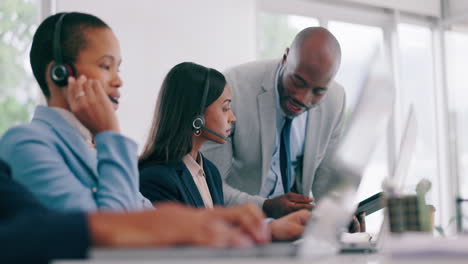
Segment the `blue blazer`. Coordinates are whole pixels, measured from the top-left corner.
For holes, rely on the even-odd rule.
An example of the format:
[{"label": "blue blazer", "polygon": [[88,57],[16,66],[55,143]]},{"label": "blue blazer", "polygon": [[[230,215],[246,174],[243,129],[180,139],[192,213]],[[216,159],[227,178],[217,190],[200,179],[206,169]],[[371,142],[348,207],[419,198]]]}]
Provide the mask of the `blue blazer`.
[{"label": "blue blazer", "polygon": [[75,128],[53,109],[43,106],[38,106],[30,123],[14,127],[8,130],[0,140],[0,157],[10,165],[13,178],[32,192],[42,204],[49,208],[56,209],[61,211],[66,210],[95,211],[101,209],[121,211],[128,210],[139,210],[145,208],[152,208],[152,204],[139,193],[137,158],[137,145],[129,139],[117,133],[110,131],[100,133],[95,137],[96,151],[88,146]]},{"label": "blue blazer", "polygon": [[[194,207],[205,207],[204,203],[191,174],[183,162],[179,161],[174,165],[144,165],[140,170],[140,190],[142,194],[152,202],[171,201],[176,201]],[[217,168],[207,159],[203,157],[203,169],[205,173],[207,183],[214,205],[224,206],[224,201],[221,176]]]},{"label": "blue blazer", "polygon": [[82,258],[86,257],[88,248],[90,244],[90,238],[87,225],[86,215],[78,212],[68,213],[60,213],[47,209],[38,202],[32,194],[21,185],[13,181],[10,176],[10,171],[6,164],[0,161],[0,245],[2,245],[2,252],[0,255],[0,263],[47,263],[53,259],[59,259]]}]

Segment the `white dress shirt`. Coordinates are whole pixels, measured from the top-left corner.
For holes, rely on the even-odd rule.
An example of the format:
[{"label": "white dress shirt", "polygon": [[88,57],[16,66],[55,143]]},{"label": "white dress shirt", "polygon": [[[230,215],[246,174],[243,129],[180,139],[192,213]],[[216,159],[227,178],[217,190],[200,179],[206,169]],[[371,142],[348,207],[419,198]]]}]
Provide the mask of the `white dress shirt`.
[{"label": "white dress shirt", "polygon": [[[280,105],[278,85],[279,74],[281,67],[278,67],[275,78],[274,86],[275,96],[276,124],[275,139],[270,168],[267,177],[263,183],[260,193],[260,196],[267,198],[274,198],[283,194],[284,194],[283,182],[282,181],[280,165],[280,139],[281,131],[285,122],[286,116]],[[293,119],[291,125],[290,143],[291,163],[291,177],[290,188],[293,185],[295,177],[295,172],[298,166],[302,168],[302,163],[304,151],[308,114],[308,110]]]}]

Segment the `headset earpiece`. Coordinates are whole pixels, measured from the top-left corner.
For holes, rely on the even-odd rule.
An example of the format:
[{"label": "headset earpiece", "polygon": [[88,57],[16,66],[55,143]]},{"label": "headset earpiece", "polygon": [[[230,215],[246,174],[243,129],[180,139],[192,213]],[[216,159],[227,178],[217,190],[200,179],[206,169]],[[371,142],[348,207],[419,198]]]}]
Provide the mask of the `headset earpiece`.
[{"label": "headset earpiece", "polygon": [[51,67],[50,72],[50,77],[53,82],[58,86],[66,86],[68,82],[68,77],[71,76],[76,77],[76,71],[73,65],[73,64],[58,63],[54,63]]},{"label": "headset earpiece", "polygon": [[199,115],[195,117],[192,124],[194,130],[201,130],[205,125],[205,123],[204,116],[200,115]]},{"label": "headset earpiece", "polygon": [[58,86],[66,86],[68,83],[68,77],[72,76],[76,78],[76,70],[72,63],[64,63],[61,48],[61,30],[63,22],[62,22],[67,13],[63,13],[59,18],[56,23],[54,31],[53,42],[53,56],[54,62],[50,70],[50,77],[53,82]]},{"label": "headset earpiece", "polygon": [[205,119],[203,114],[205,109],[206,102],[209,89],[210,82],[209,77],[210,69],[208,69],[206,76],[202,98],[202,99],[199,112],[195,117],[192,122],[192,127],[195,133],[195,135],[199,136],[200,135],[202,130],[205,130],[209,132],[222,139],[227,140],[227,138],[220,134],[206,127]]},{"label": "headset earpiece", "polygon": [[210,69],[208,69],[205,80],[203,88],[202,101],[201,99],[200,109],[196,116],[194,118],[192,122],[192,126],[193,130],[198,134],[202,132],[201,131],[205,126],[205,120],[203,112],[204,112],[207,97],[210,83],[209,78]]}]

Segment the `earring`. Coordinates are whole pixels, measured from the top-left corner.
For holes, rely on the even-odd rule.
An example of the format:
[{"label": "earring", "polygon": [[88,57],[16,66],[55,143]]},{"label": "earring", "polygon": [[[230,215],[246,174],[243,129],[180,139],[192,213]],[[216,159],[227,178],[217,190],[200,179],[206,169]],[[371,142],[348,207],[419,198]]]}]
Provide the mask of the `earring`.
[{"label": "earring", "polygon": [[196,136],[200,136],[201,135],[201,131],[202,130],[199,129],[195,130],[194,135]]}]

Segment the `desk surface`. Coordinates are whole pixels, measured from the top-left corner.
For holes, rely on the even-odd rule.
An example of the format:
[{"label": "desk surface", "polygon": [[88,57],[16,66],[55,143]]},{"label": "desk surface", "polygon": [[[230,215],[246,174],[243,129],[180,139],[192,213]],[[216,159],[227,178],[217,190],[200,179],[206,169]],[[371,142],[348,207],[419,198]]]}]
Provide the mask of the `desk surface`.
[{"label": "desk surface", "polygon": [[[222,250],[194,248],[152,249],[99,249],[91,250],[90,255],[91,259],[83,261],[55,261],[56,264],[86,263],[93,264],[130,263],[138,263],[142,264],[159,262],[170,263],[176,263],[209,264],[213,263],[236,264],[274,264],[278,263],[303,264],[343,264],[357,263],[368,264],[378,264],[409,263],[413,264],[442,263],[456,264],[461,263],[467,263],[468,255],[468,236],[463,236],[452,239],[435,238],[426,234],[410,234],[402,236],[387,238],[378,253],[367,254],[363,253],[359,254],[340,254],[309,258],[289,257],[272,257],[276,256],[288,256],[278,251],[284,248],[281,244],[271,245],[268,251],[255,251],[256,254],[250,254],[249,249],[237,251],[233,250]],[[249,257],[251,256],[260,256],[261,258]]]},{"label": "desk surface", "polygon": [[375,254],[370,255],[362,254],[342,254],[336,256],[313,259],[274,258],[252,259],[247,258],[229,259],[216,258],[214,259],[164,259],[142,260],[135,259],[133,260],[99,260],[77,261],[58,261],[53,264],[94,264],[133,263],[138,264],[161,263],[160,262],[177,264],[181,263],[200,264],[209,264],[213,263],[228,264],[282,264],[286,263],[291,264],[309,264],[313,261],[314,264],[348,264],[352,263],[361,264],[391,264],[395,263],[408,264],[425,264],[430,263],[439,264],[459,264],[467,262],[466,258],[434,258],[416,257],[406,258],[393,258]]}]

